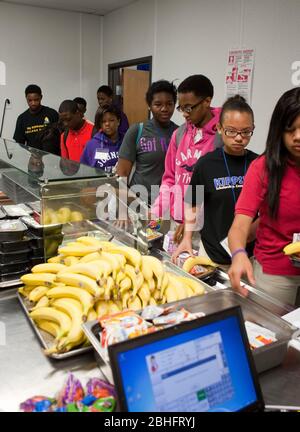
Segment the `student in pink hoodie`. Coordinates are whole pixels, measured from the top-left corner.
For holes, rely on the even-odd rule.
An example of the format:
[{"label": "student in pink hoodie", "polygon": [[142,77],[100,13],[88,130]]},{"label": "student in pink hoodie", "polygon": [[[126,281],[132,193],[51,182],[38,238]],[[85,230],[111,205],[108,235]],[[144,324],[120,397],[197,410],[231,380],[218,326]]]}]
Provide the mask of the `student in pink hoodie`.
[{"label": "student in pink hoodie", "polygon": [[[156,200],[151,209],[152,216],[167,219],[171,216],[173,220],[181,224],[183,223],[184,207],[184,195],[190,183],[194,168],[199,158],[221,146],[222,144],[216,133],[217,129],[216,126],[219,121],[220,108],[215,108],[211,107],[211,103],[214,93],[214,89],[210,80],[206,77],[202,75],[194,75],[185,79],[178,87],[178,99],[179,103],[177,110],[182,113],[186,121],[184,125],[179,128],[173,133],[168,149],[165,162],[165,172],[163,176],[159,195]],[[178,234],[181,234],[179,229]]]}]

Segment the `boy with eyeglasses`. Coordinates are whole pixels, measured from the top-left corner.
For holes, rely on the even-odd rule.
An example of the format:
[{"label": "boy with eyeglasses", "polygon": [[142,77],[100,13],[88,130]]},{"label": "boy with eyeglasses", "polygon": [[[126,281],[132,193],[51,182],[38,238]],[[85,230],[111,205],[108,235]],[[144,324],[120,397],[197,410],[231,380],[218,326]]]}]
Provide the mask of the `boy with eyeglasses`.
[{"label": "boy with eyeglasses", "polygon": [[[170,215],[173,220],[181,224],[183,223],[184,215],[184,198],[185,192],[190,182],[194,168],[199,158],[223,144],[216,136],[216,126],[219,121],[220,109],[211,107],[211,103],[214,93],[214,89],[210,80],[203,75],[194,75],[185,79],[178,87],[178,99],[179,103],[177,110],[182,113],[186,121],[178,130],[174,132],[170,142],[165,161],[165,172],[163,177],[159,195],[151,209],[152,215],[159,217],[164,217],[169,210]],[[175,240],[179,240],[182,234],[182,230],[178,228]]]}]

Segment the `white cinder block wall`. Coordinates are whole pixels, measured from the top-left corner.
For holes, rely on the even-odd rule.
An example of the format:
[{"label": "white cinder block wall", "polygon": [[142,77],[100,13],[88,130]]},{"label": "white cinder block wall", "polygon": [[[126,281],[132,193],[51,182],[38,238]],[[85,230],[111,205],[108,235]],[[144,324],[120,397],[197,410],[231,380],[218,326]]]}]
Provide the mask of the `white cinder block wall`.
[{"label": "white cinder block wall", "polygon": [[93,119],[97,106],[96,91],[102,81],[101,72],[102,41],[101,37],[102,27],[102,17],[97,16],[10,4],[0,2],[0,60],[6,64],[6,86],[0,86],[0,110],[1,116],[5,98],[10,98],[12,102],[11,109],[7,111],[3,131],[3,136],[8,138],[13,135],[17,115],[27,108],[24,92],[25,87],[32,82],[41,86],[44,95],[43,104],[57,109],[62,100],[79,96],[85,97],[88,101],[88,118]]},{"label": "white cinder block wall", "polygon": [[[214,105],[220,105],[224,100],[224,77],[228,48],[255,48],[256,58],[252,103],[256,119],[256,130],[249,148],[261,153],[264,149],[266,136],[271,113],[277,100],[283,92],[293,87],[291,64],[300,59],[300,0],[292,0],[203,0],[141,0],[127,7],[104,16],[103,67],[103,77],[107,80],[107,64],[149,55],[153,55],[153,80],[164,78],[172,80],[176,79],[177,84],[190,74],[202,73],[210,77],[215,87]],[[174,118],[177,122],[181,122],[181,116],[175,113]]]}]

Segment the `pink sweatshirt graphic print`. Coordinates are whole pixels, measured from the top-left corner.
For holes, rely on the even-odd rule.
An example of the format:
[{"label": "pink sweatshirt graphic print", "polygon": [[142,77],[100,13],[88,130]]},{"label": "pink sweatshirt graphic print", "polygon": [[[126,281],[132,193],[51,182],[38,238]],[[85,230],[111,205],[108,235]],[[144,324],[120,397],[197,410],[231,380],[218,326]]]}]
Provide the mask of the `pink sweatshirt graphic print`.
[{"label": "pink sweatshirt graphic print", "polygon": [[176,144],[176,136],[177,130],[173,133],[166,156],[165,163],[165,171],[163,176],[159,194],[153,205],[151,210],[153,215],[157,217],[165,217],[168,212],[175,221],[183,223],[184,217],[184,195],[190,182],[193,172],[194,167],[200,157],[215,149],[214,144],[215,135],[217,131],[216,126],[218,122],[221,108],[210,108],[213,115],[212,119],[201,129],[197,129],[194,125],[187,123],[185,132],[178,146]]}]

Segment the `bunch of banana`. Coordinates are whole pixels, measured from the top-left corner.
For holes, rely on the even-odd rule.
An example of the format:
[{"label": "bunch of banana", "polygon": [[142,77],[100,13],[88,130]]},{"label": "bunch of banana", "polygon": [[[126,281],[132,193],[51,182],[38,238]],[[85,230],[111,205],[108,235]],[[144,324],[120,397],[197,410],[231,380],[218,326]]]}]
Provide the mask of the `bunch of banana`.
[{"label": "bunch of banana", "polygon": [[182,267],[182,269],[189,273],[192,269],[193,267],[197,265],[201,265],[215,267],[217,266],[214,262],[209,259],[209,258],[201,256],[194,256],[196,257],[191,257],[187,258]]},{"label": "bunch of banana", "polygon": [[[59,248],[59,255],[50,259],[44,264],[40,264],[32,268],[32,273],[22,276],[22,280],[25,286],[19,289],[20,293],[28,298],[33,305],[31,309],[31,316],[39,327],[50,334],[55,338],[54,344],[46,353],[64,352],[87,343],[81,328],[82,321],[91,320],[103,315],[116,313],[127,308],[137,310],[144,308],[148,305],[155,305],[178,301],[191,296],[204,294],[204,289],[199,282],[189,277],[182,277],[167,271],[162,263],[157,258],[150,256],[143,256],[133,248],[99,240],[92,237],[82,237]],[[214,265],[211,261],[200,262],[199,257],[187,259],[186,269],[197,264]]]},{"label": "bunch of banana", "polygon": [[287,245],[283,250],[283,251],[286,255],[290,255],[299,254],[300,252],[300,242],[295,242]]}]

